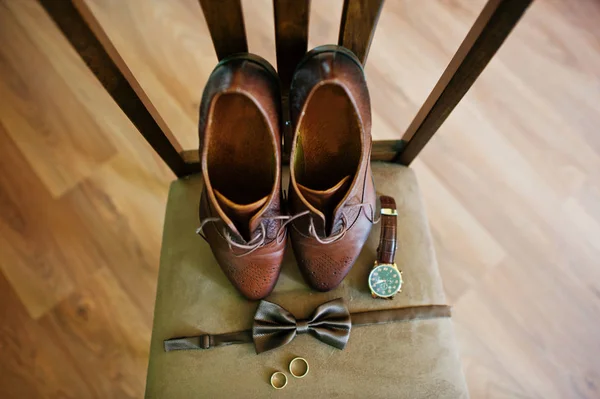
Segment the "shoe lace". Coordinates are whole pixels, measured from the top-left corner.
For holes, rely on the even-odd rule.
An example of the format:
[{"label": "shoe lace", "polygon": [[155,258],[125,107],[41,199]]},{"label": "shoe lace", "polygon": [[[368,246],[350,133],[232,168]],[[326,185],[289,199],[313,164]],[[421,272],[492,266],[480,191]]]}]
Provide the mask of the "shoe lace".
[{"label": "shoe lace", "polygon": [[[281,244],[285,236],[285,229],[287,225],[293,221],[305,216],[310,215],[311,211],[307,210],[294,215],[271,216],[261,219],[259,234],[246,243],[240,243],[234,240],[233,237],[227,228],[223,226],[222,231],[222,235],[228,243],[229,249],[233,251],[233,247],[246,251],[239,254],[233,254],[238,257],[249,255],[266,244],[267,237],[266,232],[265,221],[270,220],[281,220],[283,221],[276,234],[276,238],[277,244]],[[327,237],[320,237],[316,230],[313,217],[311,215],[308,232],[318,242],[325,245],[333,243],[342,239],[346,234],[348,230],[348,220],[343,212],[341,218],[342,224],[342,228],[336,233]],[[372,224],[377,224],[381,218],[375,219],[375,211],[370,203],[358,203],[344,206],[348,209],[368,207],[370,211],[370,216],[368,218]],[[202,220],[199,227],[196,230],[196,234],[200,235],[204,240],[208,242],[207,238],[203,232],[204,227],[209,223],[223,223],[222,219],[215,217],[209,217]]]},{"label": "shoe lace", "polygon": [[[267,234],[266,232],[265,221],[274,220],[288,220],[291,216],[284,215],[282,216],[273,216],[265,217],[261,220],[259,233],[249,241],[244,243],[236,242],[228,229],[224,225],[221,232],[229,247],[232,252],[234,247],[245,252],[237,254],[234,253],[234,256],[239,257],[249,255],[266,244]],[[209,217],[202,220],[199,227],[196,230],[196,234],[200,235],[204,240],[208,242],[208,240],[203,231],[203,230],[208,223],[224,223],[220,217]],[[276,238],[278,245],[282,242],[285,236],[281,227],[277,232]]]},{"label": "shoe lace", "polygon": [[[340,231],[327,237],[320,237],[317,232],[314,224],[314,220],[312,216],[310,218],[308,233],[318,242],[325,245],[333,243],[342,239],[346,234],[348,230],[348,220],[343,212],[341,218],[342,226]],[[347,205],[344,207],[347,209],[369,207],[371,215],[367,218],[374,224],[379,223],[379,217],[376,221],[374,218],[375,212],[372,205],[368,203],[359,203]],[[311,211],[310,210],[306,210],[288,218],[281,226],[278,232],[283,230],[288,224],[295,220],[305,216],[310,215]]]}]

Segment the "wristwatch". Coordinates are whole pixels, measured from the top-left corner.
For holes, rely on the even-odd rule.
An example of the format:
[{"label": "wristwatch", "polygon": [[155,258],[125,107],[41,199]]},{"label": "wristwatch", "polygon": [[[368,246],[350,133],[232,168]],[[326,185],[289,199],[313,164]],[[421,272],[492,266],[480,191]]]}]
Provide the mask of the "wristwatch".
[{"label": "wristwatch", "polygon": [[368,282],[373,298],[393,299],[394,295],[401,291],[403,282],[402,277],[402,273],[394,262],[397,242],[397,234],[396,230],[397,222],[397,210],[394,198],[387,196],[380,196],[381,208],[381,227],[380,240],[377,252],[377,259],[371,272],[370,271]]}]

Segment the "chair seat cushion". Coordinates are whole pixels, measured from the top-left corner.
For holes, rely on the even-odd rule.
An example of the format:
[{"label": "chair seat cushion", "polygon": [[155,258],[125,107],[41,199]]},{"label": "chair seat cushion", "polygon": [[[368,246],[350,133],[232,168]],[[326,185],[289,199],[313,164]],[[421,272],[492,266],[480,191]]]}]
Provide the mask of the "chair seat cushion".
[{"label": "chair seat cushion", "polygon": [[[268,396],[313,398],[318,397],[353,397],[456,398],[468,397],[456,346],[451,318],[353,327],[346,349],[339,350],[325,344],[306,334],[298,336],[286,346],[258,355],[250,343],[205,350],[164,352],[163,340],[175,337],[233,332],[250,328],[257,303],[248,301],[236,292],[216,263],[208,246],[195,232],[198,225],[198,203],[202,186],[201,175],[172,182],[167,205],[148,372],[146,394],[147,398],[189,398],[208,397],[255,398]],[[281,305],[299,318],[307,318],[316,306],[329,300],[342,297],[351,312],[418,305],[445,304],[445,298],[429,231],[414,173],[408,168],[395,164],[372,163],[377,192],[395,197],[398,207],[398,249],[395,260],[403,272],[405,283],[402,291],[392,300],[372,299],[366,280],[375,260],[380,228],[375,225],[362,253],[344,282],[335,290],[325,293],[312,291],[304,282],[296,265],[292,251],[288,246],[281,274],[274,291],[267,299]],[[296,379],[288,374],[289,384],[282,390],[275,391],[269,384],[270,375],[276,371],[287,371],[288,362],[296,356],[304,357],[310,363],[310,372],[304,379]]]}]

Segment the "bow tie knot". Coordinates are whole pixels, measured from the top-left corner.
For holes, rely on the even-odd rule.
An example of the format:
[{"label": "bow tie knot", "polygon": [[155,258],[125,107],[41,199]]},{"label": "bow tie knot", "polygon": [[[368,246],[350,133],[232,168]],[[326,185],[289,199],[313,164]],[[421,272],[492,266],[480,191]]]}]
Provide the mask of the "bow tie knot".
[{"label": "bow tie knot", "polygon": [[296,333],[299,334],[307,333],[309,330],[309,320],[300,320],[296,322]]},{"label": "bow tie knot", "polygon": [[308,333],[323,342],[342,350],[348,341],[351,327],[351,320],[350,315],[342,299],[338,298],[317,307],[310,318],[306,320],[297,320],[290,312],[278,305],[267,301],[261,301],[255,315],[252,331],[252,335],[257,354],[273,349],[291,342],[297,334]]}]

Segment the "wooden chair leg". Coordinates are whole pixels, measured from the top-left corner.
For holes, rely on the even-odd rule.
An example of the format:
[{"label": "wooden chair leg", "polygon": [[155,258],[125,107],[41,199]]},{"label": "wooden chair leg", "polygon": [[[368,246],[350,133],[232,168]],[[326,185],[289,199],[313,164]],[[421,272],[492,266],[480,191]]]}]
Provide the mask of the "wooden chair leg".
[{"label": "wooden chair leg", "polygon": [[406,131],[402,139],[406,144],[394,161],[406,165],[410,164],[433,136],[448,116],[472,85],[522,16],[533,0],[489,0],[472,27],[429,96]]},{"label": "wooden chair leg", "polygon": [[175,174],[179,177],[189,174],[191,170],[180,155],[181,147],[158,112],[102,29],[84,1],[78,0],[72,1],[40,0],[40,3],[84,61],[110,95],[148,142]]}]

